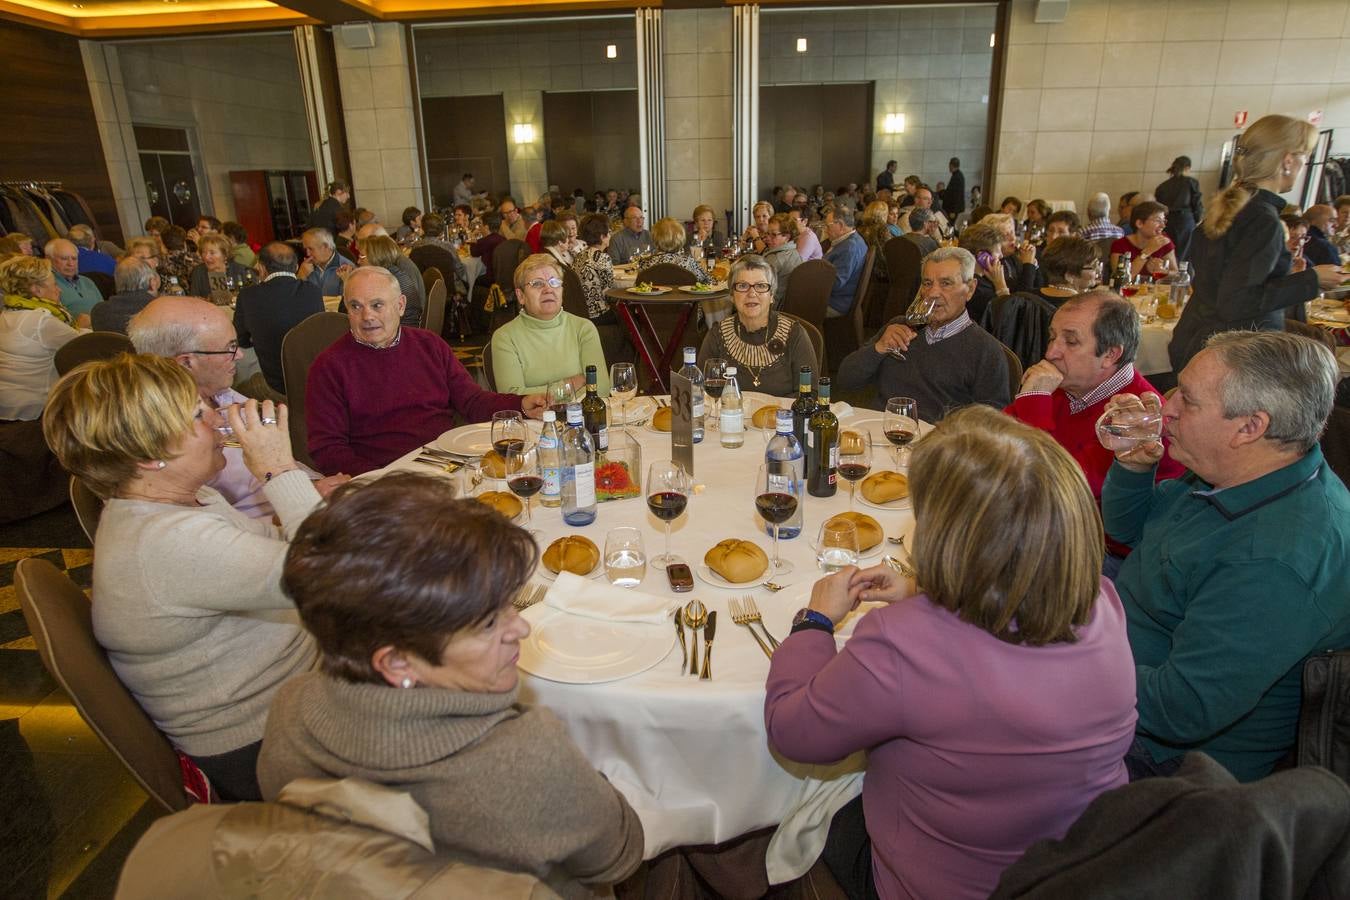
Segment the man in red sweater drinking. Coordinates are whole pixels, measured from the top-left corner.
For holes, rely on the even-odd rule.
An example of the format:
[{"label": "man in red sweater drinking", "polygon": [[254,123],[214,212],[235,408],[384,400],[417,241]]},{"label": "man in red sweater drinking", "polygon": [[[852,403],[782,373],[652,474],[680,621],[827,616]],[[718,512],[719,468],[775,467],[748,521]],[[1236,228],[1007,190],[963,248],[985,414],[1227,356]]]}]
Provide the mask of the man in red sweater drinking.
[{"label": "man in red sweater drinking", "polygon": [[309,453],[322,471],[358,474],[381,467],[455,426],[455,412],[470,422],[488,421],[497,410],[520,410],[532,418],[540,418],[547,402],[542,394],[526,396],[488,392],[479,387],[441,337],[423,329],[399,325],[406,304],[396,277],[381,267],[362,267],[347,277],[343,294],[351,331],[318,356],[309,372],[306,392]]},{"label": "man in red sweater drinking", "polygon": [[[1099,290],[1079,295],[1062,304],[1052,319],[1045,358],[1026,370],[1017,396],[1004,411],[1027,424],[1048,431],[1078,462],[1099,505],[1104,478],[1114,458],[1113,452],[1103,447],[1096,437],[1095,425],[1110,397],[1123,392],[1139,395],[1158,392],[1132,365],[1141,334],[1137,313],[1129,303],[1114,293]],[[1104,574],[1113,578],[1130,549],[1107,538]],[[1166,453],[1156,469],[1158,481],[1179,476],[1185,470]]]}]

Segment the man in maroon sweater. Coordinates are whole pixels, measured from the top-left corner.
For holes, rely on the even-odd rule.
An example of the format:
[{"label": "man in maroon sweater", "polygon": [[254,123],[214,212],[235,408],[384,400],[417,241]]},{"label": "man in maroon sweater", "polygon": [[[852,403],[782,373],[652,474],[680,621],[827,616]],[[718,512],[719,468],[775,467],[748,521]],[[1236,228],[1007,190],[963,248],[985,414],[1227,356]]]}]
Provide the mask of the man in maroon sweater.
[{"label": "man in maroon sweater", "polygon": [[[1096,437],[1095,424],[1109,399],[1119,393],[1159,393],[1132,365],[1140,337],[1139,319],[1131,304],[1112,292],[1100,290],[1076,296],[1063,304],[1052,318],[1046,357],[1025,371],[1019,392],[1005,412],[1030,425],[1046,430],[1080,463],[1095,498],[1100,502],[1103,483],[1115,455],[1102,446]],[[1130,549],[1107,538],[1104,573],[1112,578]],[[1158,480],[1180,476],[1185,469],[1165,454],[1157,469]]]},{"label": "man in maroon sweater", "polygon": [[381,267],[362,267],[349,276],[343,290],[351,331],[318,356],[309,372],[306,393],[309,452],[322,471],[357,474],[379,468],[455,426],[455,412],[470,422],[484,422],[499,410],[521,410],[529,417],[540,418],[547,402],[542,394],[523,396],[482,391],[441,337],[423,329],[399,325],[406,304],[396,278]]}]

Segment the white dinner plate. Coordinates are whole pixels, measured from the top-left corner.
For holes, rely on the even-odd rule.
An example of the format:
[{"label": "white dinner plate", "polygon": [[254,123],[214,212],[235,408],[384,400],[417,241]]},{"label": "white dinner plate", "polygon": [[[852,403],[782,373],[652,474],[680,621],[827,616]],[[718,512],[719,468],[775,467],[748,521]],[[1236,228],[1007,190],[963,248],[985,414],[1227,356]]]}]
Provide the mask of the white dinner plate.
[{"label": "white dinner plate", "polygon": [[729,591],[743,591],[753,589],[765,580],[771,579],[772,562],[767,570],[756,578],[744,583],[734,583],[727,580],[710,569],[706,563],[699,563],[696,568],[696,572],[700,579],[710,586]]},{"label": "white dinner plate", "polygon": [[621,412],[619,403],[612,399],[607,401],[610,417],[610,428],[626,425],[636,427],[646,424],[654,413],[657,407],[656,401],[650,396],[636,396],[626,404],[626,408]]},{"label": "white dinner plate", "polygon": [[[480,457],[492,450],[491,435],[491,423],[485,422],[461,426],[445,433],[431,444],[439,449],[459,456],[472,457]],[[526,429],[529,441],[537,439],[541,423],[526,419]]]},{"label": "white dinner plate", "polygon": [[672,292],[675,288],[666,286],[654,286],[647,290],[637,290],[636,285],[625,289],[630,293],[640,296],[654,296],[667,294]]},{"label": "white dinner plate", "polygon": [[661,662],[675,646],[676,635],[669,623],[653,624],[626,622],[613,622],[573,615],[540,603],[526,609],[522,614],[531,625],[531,634],[520,643],[519,668],[537,677],[552,681],[573,684],[594,684],[614,681],[640,674]]},{"label": "white dinner plate", "polygon": [[[551,571],[541,562],[537,568],[538,575],[545,580],[551,582],[555,581],[559,573],[555,573]],[[596,580],[604,574],[604,569],[603,560],[600,560],[592,570],[583,577],[592,580]]]}]

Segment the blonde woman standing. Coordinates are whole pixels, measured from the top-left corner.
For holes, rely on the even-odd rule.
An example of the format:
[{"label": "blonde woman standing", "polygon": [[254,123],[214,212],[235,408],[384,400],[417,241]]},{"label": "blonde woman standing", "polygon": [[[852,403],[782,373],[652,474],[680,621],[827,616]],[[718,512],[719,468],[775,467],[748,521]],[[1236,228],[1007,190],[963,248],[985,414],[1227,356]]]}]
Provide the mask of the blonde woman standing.
[{"label": "blonde woman standing", "polygon": [[1182,370],[1211,334],[1229,330],[1282,330],[1286,308],[1301,319],[1302,304],[1316,296],[1320,288],[1334,287],[1341,279],[1333,265],[1308,269],[1303,262],[1293,260],[1285,243],[1279,215],[1286,202],[1278,194],[1292,190],[1316,143],[1317,131],[1310,123],[1282,115],[1268,115],[1258,120],[1238,139],[1234,153],[1232,183],[1209,200],[1207,215],[1193,237],[1190,258],[1194,268],[1194,292],[1177,325],[1168,351],[1174,373]]}]

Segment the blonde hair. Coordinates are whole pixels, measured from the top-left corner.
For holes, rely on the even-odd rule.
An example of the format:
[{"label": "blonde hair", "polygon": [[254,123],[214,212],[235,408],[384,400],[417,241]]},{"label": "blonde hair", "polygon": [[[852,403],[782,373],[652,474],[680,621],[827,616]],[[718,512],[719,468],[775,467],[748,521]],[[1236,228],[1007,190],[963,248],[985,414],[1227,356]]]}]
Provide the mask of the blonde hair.
[{"label": "blonde hair", "polygon": [[548,253],[536,253],[528,256],[517,266],[513,275],[513,284],[516,289],[523,288],[530,274],[534,271],[546,267],[552,269],[559,278],[563,277],[559,262],[556,257]]},{"label": "blonde hair", "polygon": [[1104,551],[1101,517],[1080,466],[1050,435],[983,405],[974,405],[949,414],[914,450],[911,477],[916,525],[913,553],[918,582],[933,602],[1005,642],[1033,645],[1075,641],[1074,627],[1089,622],[1098,592]]},{"label": "blonde hair", "polygon": [[761,208],[767,209],[772,216],[774,207],[770,202],[761,200],[755,203],[752,209],[752,217],[759,212]]},{"label": "blonde hair", "polygon": [[1282,115],[1267,115],[1257,120],[1237,139],[1233,159],[1233,178],[1229,186],[1221,190],[1209,200],[1202,227],[1208,237],[1217,238],[1226,233],[1237,215],[1255,194],[1254,184],[1279,174],[1285,154],[1297,152],[1310,153],[1317,144],[1317,129],[1309,122]]},{"label": "blonde hair", "polygon": [[136,476],[138,462],[175,457],[177,444],[191,431],[200,394],[190,373],[172,359],[143,354],[121,354],[111,359],[82,364],[57,381],[48,398],[42,421],[44,437],[63,467],[79,478],[99,497],[112,497]]},{"label": "blonde hair", "polygon": [[396,264],[401,252],[394,240],[386,235],[372,234],[357,240],[357,245],[367,264],[392,270]]},{"label": "blonde hair", "polygon": [[657,248],[663,251],[674,253],[683,249],[687,237],[683,225],[672,217],[661,218],[652,228],[651,233],[652,239]]},{"label": "blonde hair", "polygon": [[198,253],[199,257],[208,247],[215,247],[223,254],[228,265],[233,248],[232,242],[225,235],[212,232],[201,236],[197,240]]},{"label": "blonde hair", "polygon": [[801,232],[800,225],[795,215],[788,213],[777,213],[769,219],[771,224],[777,224],[780,229],[788,236],[795,241]]},{"label": "blonde hair", "polygon": [[870,203],[865,207],[858,221],[859,227],[886,227],[889,213],[889,206],[887,202],[879,200]]},{"label": "blonde hair", "polygon": [[49,259],[20,255],[0,261],[0,294],[10,294],[25,297],[33,297],[33,286],[53,277]]}]

